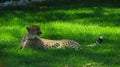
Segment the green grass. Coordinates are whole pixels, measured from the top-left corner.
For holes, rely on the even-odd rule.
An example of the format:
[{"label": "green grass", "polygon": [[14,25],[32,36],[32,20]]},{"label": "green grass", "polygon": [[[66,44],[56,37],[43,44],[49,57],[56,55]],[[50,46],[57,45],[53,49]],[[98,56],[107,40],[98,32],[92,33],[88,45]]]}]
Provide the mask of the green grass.
[{"label": "green grass", "polygon": [[[119,67],[120,65],[120,49],[119,51],[120,45],[120,18],[119,20],[120,15],[120,11],[119,4],[117,0],[113,1],[103,1],[103,2],[98,0],[90,1],[85,0],[85,1],[78,0],[72,1],[62,1],[62,0],[58,2],[60,3],[53,2],[51,1],[49,5],[46,1],[43,5],[36,4],[28,6],[29,8],[30,9],[26,8],[21,9],[13,8],[12,7],[7,9],[5,8],[1,8],[0,13],[0,64],[4,65],[4,67],[66,67],[64,66],[73,67]],[[78,42],[82,45],[83,49],[77,51],[69,49],[59,49],[39,50],[29,49],[20,50],[19,47],[20,42],[22,38],[26,32],[26,26],[30,26],[28,25],[38,25],[40,26],[43,33],[40,37],[49,39],[53,39],[57,40],[62,39],[69,39],[74,40]],[[97,46],[93,47],[85,47],[95,42],[95,40],[100,36],[98,35],[103,35],[104,39],[103,43]],[[34,7],[37,6],[39,7]]]}]

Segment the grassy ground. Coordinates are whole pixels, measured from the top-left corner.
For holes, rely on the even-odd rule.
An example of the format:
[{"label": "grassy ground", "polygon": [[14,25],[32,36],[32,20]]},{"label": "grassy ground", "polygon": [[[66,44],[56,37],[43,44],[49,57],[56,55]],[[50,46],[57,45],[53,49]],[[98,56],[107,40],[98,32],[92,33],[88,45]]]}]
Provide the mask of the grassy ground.
[{"label": "grassy ground", "polygon": [[[116,1],[118,0],[112,1],[102,1],[97,0],[91,1],[84,0],[84,1],[79,0],[62,2],[62,0],[60,2],[56,4],[56,2],[49,2],[50,4],[46,3],[41,5],[37,4],[36,3],[33,7],[33,4],[28,6],[29,8],[18,9],[14,8],[2,9],[0,11],[0,67],[2,67],[1,64],[5,67],[119,67],[120,65],[120,49],[119,51],[120,45],[120,18],[120,13],[119,2]],[[59,49],[39,50],[28,49],[20,50],[19,48],[19,44],[26,31],[25,27],[31,25],[38,25],[42,28],[43,33],[41,37],[49,39],[58,39],[56,40],[63,39],[70,39],[78,41],[84,48],[81,50],[77,51],[69,49]],[[85,47],[88,45],[94,42],[99,36],[99,35],[103,35],[104,39],[103,43],[97,46],[93,47]]]}]

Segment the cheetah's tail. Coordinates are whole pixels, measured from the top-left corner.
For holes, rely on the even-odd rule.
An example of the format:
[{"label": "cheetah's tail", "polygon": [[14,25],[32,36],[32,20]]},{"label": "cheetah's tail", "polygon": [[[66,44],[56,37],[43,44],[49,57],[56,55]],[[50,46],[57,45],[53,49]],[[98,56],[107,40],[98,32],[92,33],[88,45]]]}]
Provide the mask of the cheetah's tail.
[{"label": "cheetah's tail", "polygon": [[103,43],[103,37],[104,36],[100,35],[95,42],[89,45],[86,46],[89,47],[93,47],[98,45],[102,43]]}]

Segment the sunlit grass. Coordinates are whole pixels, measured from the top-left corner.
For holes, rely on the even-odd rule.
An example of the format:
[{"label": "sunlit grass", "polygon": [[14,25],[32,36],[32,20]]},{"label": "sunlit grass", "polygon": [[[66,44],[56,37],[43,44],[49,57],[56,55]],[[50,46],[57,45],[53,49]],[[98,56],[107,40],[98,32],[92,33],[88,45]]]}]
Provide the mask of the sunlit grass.
[{"label": "sunlit grass", "polygon": [[[120,54],[119,46],[120,32],[120,23],[119,25],[120,9],[118,8],[106,7],[102,6],[86,7],[78,7],[79,5],[69,5],[66,7],[61,6],[55,7],[46,7],[49,9],[38,10],[34,11],[26,10],[5,10],[7,11],[1,10],[0,13],[0,50],[1,48],[0,55],[0,63],[2,62],[5,67],[55,67],[63,67],[67,66],[78,67],[84,67],[88,66],[97,67],[107,67],[111,66],[112,67],[116,67],[120,66],[120,58],[119,60]],[[62,39],[69,39],[74,40],[78,42],[82,45],[83,49],[78,51],[73,50],[69,49],[57,49],[41,50],[27,49],[21,50],[19,49],[20,41],[27,31],[26,32],[26,27],[30,25],[38,25],[40,26],[43,33],[40,37],[49,39],[53,39],[57,40]],[[93,44],[100,35],[101,35],[105,38],[104,39],[103,43],[97,46],[93,47],[85,47],[88,45]],[[73,8],[73,7],[77,7],[77,8]]]}]

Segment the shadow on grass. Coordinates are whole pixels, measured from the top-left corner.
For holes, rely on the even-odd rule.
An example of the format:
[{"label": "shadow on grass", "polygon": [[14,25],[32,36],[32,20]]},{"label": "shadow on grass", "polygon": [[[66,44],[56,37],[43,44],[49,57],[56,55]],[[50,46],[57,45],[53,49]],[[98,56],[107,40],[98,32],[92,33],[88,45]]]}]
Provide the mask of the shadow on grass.
[{"label": "shadow on grass", "polygon": [[[102,13],[101,12],[103,11],[98,12],[100,11],[96,12],[98,8],[96,9],[91,10],[95,12],[93,13],[81,13],[67,14],[63,12],[53,12],[51,11],[42,13],[38,11],[21,11],[23,12],[19,11],[21,12],[17,11],[6,11],[9,12],[0,18],[2,18],[1,23],[1,25],[8,25],[13,23],[14,24],[24,25],[36,23],[44,23],[57,21],[62,22],[77,23],[86,25],[95,24],[93,25],[107,26],[111,26],[118,27],[120,26],[119,21],[120,21],[118,17],[120,15],[118,14],[111,14],[105,15]],[[80,21],[77,21],[78,20]]]},{"label": "shadow on grass", "polygon": [[120,5],[119,4],[120,1],[118,0],[113,0],[115,1],[111,0],[83,0],[85,1],[81,0],[73,0],[75,1],[71,0],[66,1],[64,0],[56,0],[58,1],[54,0],[47,0],[45,1],[40,3],[34,2],[36,3],[32,3],[27,6],[18,7],[20,6],[16,7],[13,7],[13,8],[10,6],[6,7],[8,8],[2,8],[4,9],[8,9],[6,10],[11,9],[9,10],[13,9],[17,9],[24,10],[28,9],[29,11],[29,9],[32,10],[30,9],[35,10],[45,10],[45,11],[50,9],[46,8],[48,9],[43,9],[47,7],[45,6],[49,7],[52,7],[53,9],[52,10],[58,9],[62,8],[60,9],[68,9],[66,7],[70,8],[68,7],[73,8],[78,8],[76,9],[80,8],[91,7],[97,7],[95,6],[100,7],[110,7],[119,8]]},{"label": "shadow on grass", "polygon": [[[57,21],[64,22],[77,23],[86,25],[93,24],[99,25],[102,26],[120,26],[119,21],[120,21],[119,18],[119,14],[117,14],[111,13],[107,15],[103,14],[107,11],[103,8],[105,7],[112,8],[119,8],[119,6],[120,6],[118,2],[120,1],[116,0],[115,1],[109,0],[111,1],[107,0],[94,0],[90,1],[86,0],[82,1],[84,0],[79,0],[71,1],[73,0],[68,1],[58,0],[57,4],[56,1],[53,0],[51,1],[46,2],[41,5],[38,3],[37,5],[36,3],[31,5],[31,6],[26,8],[20,9],[19,8],[15,10],[11,8],[9,11],[9,9],[3,10],[0,11],[0,18],[2,18],[1,23],[3,25],[15,24],[24,25],[35,23],[45,23]],[[87,13],[83,12],[79,13],[80,10],[76,10],[79,9],[84,9],[82,8],[87,8],[87,9],[92,11],[92,13]],[[73,14],[69,14],[66,12],[64,12],[68,10],[74,10],[79,11]],[[28,10],[25,9],[29,8],[28,9]],[[44,8],[39,8],[42,7]],[[79,20],[79,21],[75,21],[78,20]],[[80,20],[85,20],[83,21]],[[32,12],[31,10],[32,8]],[[59,11],[60,10],[62,11]]]}]

